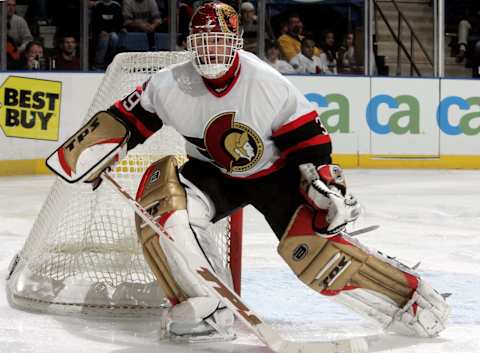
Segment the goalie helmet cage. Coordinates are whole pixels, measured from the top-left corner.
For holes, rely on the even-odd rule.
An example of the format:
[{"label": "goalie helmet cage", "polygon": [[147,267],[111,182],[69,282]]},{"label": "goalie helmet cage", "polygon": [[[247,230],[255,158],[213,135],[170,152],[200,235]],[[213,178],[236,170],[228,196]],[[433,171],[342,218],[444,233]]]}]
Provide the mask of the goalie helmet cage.
[{"label": "goalie helmet cage", "polygon": [[[136,315],[160,313],[167,303],[161,290],[143,257],[142,250],[136,235],[133,212],[125,202],[105,184],[93,193],[90,185],[70,185],[57,178],[40,212],[22,249],[12,261],[7,282],[7,297],[12,306],[30,310],[60,314],[76,312],[98,315]],[[124,97],[154,73],[164,67],[190,60],[187,52],[149,52],[145,53],[125,53],[117,55],[107,71],[87,115],[87,119],[100,110],[106,109],[117,99]],[[203,234],[198,234],[199,241],[217,273],[228,282],[233,283],[234,288],[239,294],[240,286],[242,227],[241,210],[230,217],[214,224]],[[143,172],[151,163],[166,155],[175,155],[180,162],[186,160],[183,138],[172,128],[165,126],[143,144],[133,149],[111,174],[129,192],[134,195]]]}]

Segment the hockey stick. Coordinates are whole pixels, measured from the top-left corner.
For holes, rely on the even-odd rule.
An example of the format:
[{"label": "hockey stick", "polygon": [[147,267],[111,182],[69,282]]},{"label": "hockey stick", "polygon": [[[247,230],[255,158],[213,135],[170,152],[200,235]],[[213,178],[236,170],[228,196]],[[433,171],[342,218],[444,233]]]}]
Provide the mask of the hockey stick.
[{"label": "hockey stick", "polygon": [[191,266],[188,260],[182,253],[176,244],[174,238],[167,233],[160,224],[156,223],[147,211],[119,184],[105,171],[101,177],[116,191],[120,194],[135,212],[135,213],[159,235],[164,237],[170,241],[173,248],[177,251],[179,255],[197,277],[211,296],[215,297],[226,306],[264,343],[273,351],[279,353],[364,353],[368,351],[367,344],[363,338],[358,338],[343,340],[324,342],[294,342],[283,339],[270,325],[266,323],[245,304],[241,298],[233,291],[214,273],[210,269],[203,267],[196,268]]},{"label": "hockey stick", "polygon": [[346,232],[349,236],[353,237],[358,235],[373,231],[381,227],[378,225],[371,225],[373,226],[369,226],[350,232]]}]

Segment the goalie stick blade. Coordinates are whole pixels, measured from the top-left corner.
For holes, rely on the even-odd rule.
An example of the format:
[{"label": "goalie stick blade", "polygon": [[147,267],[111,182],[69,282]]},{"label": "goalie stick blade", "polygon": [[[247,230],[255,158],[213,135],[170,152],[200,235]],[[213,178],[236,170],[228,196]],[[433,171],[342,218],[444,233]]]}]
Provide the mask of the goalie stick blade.
[{"label": "goalie stick blade", "polygon": [[207,268],[201,268],[196,271],[206,282],[210,284],[208,289],[213,295],[212,289],[217,292],[217,296],[220,295],[220,300],[249,328],[274,352],[281,353],[364,353],[368,352],[368,346],[366,340],[362,338],[354,338],[350,340],[344,340],[320,342],[296,342],[285,340],[268,324],[264,321],[243,303],[242,298],[228,288],[225,283]]},{"label": "goalie stick blade", "polygon": [[281,353],[325,353],[329,352],[334,353],[368,353],[368,344],[364,338],[355,338],[348,340],[343,340],[331,342],[296,342],[286,341],[285,343],[278,352]]},{"label": "goalie stick blade", "polygon": [[373,231],[381,227],[378,225],[371,225],[373,226],[368,226],[351,232],[347,232],[348,235],[352,237],[369,232]]},{"label": "goalie stick blade", "polygon": [[301,342],[285,340],[280,337],[276,331],[269,325],[263,322],[255,326],[258,333],[258,335],[264,337],[261,339],[265,342],[269,342],[267,344],[272,351],[279,353],[368,353],[368,344],[366,339],[360,337],[356,338],[332,341],[312,342]]},{"label": "goalie stick blade", "polygon": [[414,266],[410,267],[414,270],[417,270],[421,264],[421,261],[417,262]]}]

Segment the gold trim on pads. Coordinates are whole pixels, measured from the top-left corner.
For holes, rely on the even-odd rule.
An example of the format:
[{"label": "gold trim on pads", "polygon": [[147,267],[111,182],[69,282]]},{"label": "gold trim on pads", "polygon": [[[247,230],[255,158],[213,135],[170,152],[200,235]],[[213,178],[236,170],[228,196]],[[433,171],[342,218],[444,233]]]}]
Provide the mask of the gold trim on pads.
[{"label": "gold trim on pads", "polygon": [[[164,215],[169,217],[169,212],[180,210],[185,210],[187,207],[185,190],[178,179],[177,172],[177,162],[175,156],[167,156],[151,164],[151,165],[145,172],[140,183],[139,189],[140,195],[137,195],[137,200],[158,223]],[[172,304],[185,300],[186,296],[177,283],[168,263],[167,256],[162,248],[157,234],[149,227],[144,222],[138,215],[135,215],[135,221],[138,236],[142,245],[145,257],[152,271],[155,275],[158,283]]]},{"label": "gold trim on pads", "polygon": [[297,209],[280,242],[277,249],[279,254],[294,272],[300,280],[319,293],[326,295],[332,295],[344,290],[359,288],[370,290],[388,297],[401,308],[410,300],[412,293],[416,288],[416,282],[412,280],[413,275],[407,274],[387,261],[388,258],[378,257],[342,236],[323,237],[316,233],[312,226],[316,212],[309,206],[301,205]]}]

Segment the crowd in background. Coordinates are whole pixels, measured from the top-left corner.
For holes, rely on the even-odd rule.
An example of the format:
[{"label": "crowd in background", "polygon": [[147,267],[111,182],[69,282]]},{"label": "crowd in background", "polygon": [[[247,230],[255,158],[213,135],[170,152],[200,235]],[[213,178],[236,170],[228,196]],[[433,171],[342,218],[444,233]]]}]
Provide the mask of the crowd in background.
[{"label": "crowd in background", "polygon": [[[283,73],[322,74],[363,74],[362,20],[346,19],[340,10],[335,13],[335,5],[309,5],[285,2],[276,7],[276,1],[269,1],[264,36],[266,40],[265,45],[264,60]],[[80,70],[80,22],[81,0],[6,0],[7,14],[7,70]],[[89,27],[88,48],[89,70],[104,70],[118,52],[128,51],[167,50],[170,44],[159,45],[159,39],[167,38],[169,25],[169,0],[89,0],[89,10],[88,23]],[[480,5],[474,0],[446,0],[446,33],[451,38],[450,45],[452,54],[458,63],[472,69],[472,77],[480,77]],[[234,2],[226,0],[239,10],[242,25],[245,50],[258,54],[258,23],[255,0]],[[178,30],[177,50],[185,50],[189,20],[195,9],[204,0],[177,0]]]},{"label": "crowd in background", "polygon": [[289,15],[287,23],[277,40],[272,41],[267,46],[266,59],[268,63],[282,73],[321,74],[325,74],[334,75],[339,73],[344,74],[363,74],[363,69],[359,64],[358,51],[355,50],[355,37],[353,32],[347,32],[340,45],[336,42],[335,33],[331,30],[325,29],[319,41],[310,33],[304,30],[303,22],[298,14],[293,13]]},{"label": "crowd in background", "polygon": [[[50,69],[67,70],[80,70],[80,62],[77,49],[79,32],[79,28],[75,25],[78,21],[78,14],[74,11],[75,7],[67,0],[53,11],[48,13],[46,8],[47,0],[30,0],[28,5],[18,5],[22,10],[22,14],[17,13],[17,0],[7,0],[7,69],[12,70],[46,70]],[[55,31],[55,41],[47,35],[43,36],[39,31],[40,24],[47,23],[47,19],[58,24],[59,31]]]},{"label": "crowd in background", "polygon": [[[79,70],[81,66],[79,57],[80,19],[80,0],[7,0],[7,69],[12,70]],[[359,53],[355,44],[355,33],[344,27],[341,31],[322,27],[319,34],[318,22],[310,21],[306,26],[300,14],[288,8],[276,12],[276,26],[268,21],[265,25],[265,60],[282,73],[341,74],[363,73],[359,58],[364,54]],[[168,33],[168,0],[98,0],[89,2],[89,69],[104,70],[116,54],[123,51],[138,50],[139,38],[145,38],[145,45],[141,50],[158,50],[158,33]],[[252,2],[227,2],[239,10],[244,40],[244,49],[258,54],[258,24],[256,12],[256,5]],[[178,33],[177,50],[185,50],[189,19],[201,1],[189,0],[179,0],[178,5]],[[336,40],[341,35],[341,41]]]}]

